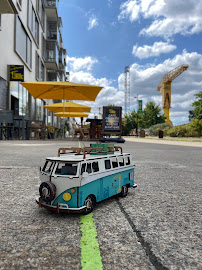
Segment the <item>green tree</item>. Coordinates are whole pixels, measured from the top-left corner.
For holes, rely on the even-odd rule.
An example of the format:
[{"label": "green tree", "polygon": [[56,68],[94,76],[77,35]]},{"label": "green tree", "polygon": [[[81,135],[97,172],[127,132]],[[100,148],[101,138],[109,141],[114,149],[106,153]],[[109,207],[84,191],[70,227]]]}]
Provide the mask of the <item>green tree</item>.
[{"label": "green tree", "polygon": [[163,123],[165,122],[165,118],[163,114],[159,113],[161,112],[161,109],[159,105],[157,105],[153,102],[148,102],[146,105],[145,110],[144,109],[143,113],[138,113],[134,110],[124,116],[122,123],[122,134],[125,135],[129,135],[133,129],[136,129],[138,125],[138,129],[143,129],[151,126],[155,124]]},{"label": "green tree", "polygon": [[161,114],[161,110],[160,105],[156,105],[155,102],[152,101],[147,103],[145,108],[142,114],[142,119],[143,123],[141,124],[145,127],[143,128],[149,128],[150,126],[165,122],[165,118],[164,114]]},{"label": "green tree", "polygon": [[189,122],[189,126],[193,132],[195,132],[198,137],[200,137],[202,134],[202,120],[197,119],[193,119],[191,122],[190,124]]},{"label": "green tree", "polygon": [[132,130],[136,128],[136,115],[135,117],[136,112],[134,111],[131,112],[126,114],[122,120],[122,135],[128,135],[130,134]]},{"label": "green tree", "polygon": [[196,99],[192,104],[191,106],[193,107],[193,110],[190,110],[189,113],[189,121],[192,121],[190,120],[195,119],[202,120],[202,91],[198,92],[200,93],[195,94],[196,98]]}]

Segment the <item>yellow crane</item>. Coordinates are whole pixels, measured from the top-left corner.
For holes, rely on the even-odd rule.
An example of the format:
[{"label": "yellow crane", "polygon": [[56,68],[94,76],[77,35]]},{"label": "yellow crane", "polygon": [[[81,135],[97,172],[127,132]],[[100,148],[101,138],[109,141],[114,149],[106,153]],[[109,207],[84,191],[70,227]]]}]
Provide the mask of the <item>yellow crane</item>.
[{"label": "yellow crane", "polygon": [[166,118],[166,122],[172,125],[172,123],[170,119],[169,118],[169,110],[171,107],[171,85],[172,81],[176,78],[183,72],[188,69],[189,66],[187,65],[181,65],[172,70],[164,75],[157,89],[158,92],[159,90],[162,95],[162,106],[164,110],[164,114]]}]

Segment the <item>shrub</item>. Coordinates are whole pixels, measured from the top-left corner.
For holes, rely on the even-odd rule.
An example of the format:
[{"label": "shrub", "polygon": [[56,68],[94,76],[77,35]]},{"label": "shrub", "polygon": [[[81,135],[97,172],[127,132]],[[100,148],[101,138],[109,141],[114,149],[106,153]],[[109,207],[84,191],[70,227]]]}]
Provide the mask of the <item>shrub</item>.
[{"label": "shrub", "polygon": [[185,125],[182,125],[175,127],[171,129],[168,131],[168,135],[172,137],[187,137],[188,135],[187,126]]},{"label": "shrub", "polygon": [[177,127],[172,128],[168,131],[168,135],[172,137],[200,137],[202,134],[202,120],[194,119],[192,122],[185,125],[175,126]]},{"label": "shrub", "polygon": [[194,138],[195,137],[199,136],[198,137],[202,136],[202,120],[194,119],[193,119],[191,123],[190,122],[189,127],[193,134],[195,134]]},{"label": "shrub", "polygon": [[167,133],[168,136],[173,137],[178,137],[179,133],[178,129],[176,128],[171,128]]},{"label": "shrub", "polygon": [[173,127],[170,124],[166,123],[160,123],[162,124],[157,124],[150,127],[148,131],[150,136],[158,136],[159,129],[160,131],[161,129],[164,133],[164,136],[166,136],[168,132],[168,130],[169,130]]}]

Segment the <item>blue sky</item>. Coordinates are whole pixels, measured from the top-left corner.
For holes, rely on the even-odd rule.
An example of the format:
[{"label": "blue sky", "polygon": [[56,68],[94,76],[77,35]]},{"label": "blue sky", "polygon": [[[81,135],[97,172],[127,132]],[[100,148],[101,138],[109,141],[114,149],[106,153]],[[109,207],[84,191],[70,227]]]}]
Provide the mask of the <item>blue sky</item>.
[{"label": "blue sky", "polygon": [[91,116],[97,115],[99,107],[114,103],[118,106],[124,106],[124,67],[130,65],[131,89],[130,110],[136,108],[136,102],[134,98],[137,94],[143,101],[143,108],[147,101],[154,101],[162,107],[162,99],[157,87],[164,74],[182,64],[188,64],[190,68],[172,82],[172,96],[170,114],[170,118],[174,124],[180,124],[188,122],[188,112],[194,99],[194,94],[202,90],[202,0],[126,0],[59,0],[59,14],[62,18],[63,26],[63,42],[67,52],[67,66],[70,73],[70,81],[100,85],[104,87],[94,103],[83,102],[93,107]]}]

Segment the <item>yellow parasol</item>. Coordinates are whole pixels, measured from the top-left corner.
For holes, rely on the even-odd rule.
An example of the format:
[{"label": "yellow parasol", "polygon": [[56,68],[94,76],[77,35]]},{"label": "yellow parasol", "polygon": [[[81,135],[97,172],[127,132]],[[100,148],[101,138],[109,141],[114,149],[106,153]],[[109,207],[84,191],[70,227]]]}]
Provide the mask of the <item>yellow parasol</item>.
[{"label": "yellow parasol", "polygon": [[81,84],[70,82],[65,82],[50,81],[46,82],[23,82],[21,83],[29,92],[34,98],[47,99],[69,100],[82,100],[95,101],[96,98],[98,94],[103,87],[91,85]]},{"label": "yellow parasol", "polygon": [[[70,82],[65,82],[50,81],[46,82],[23,82],[21,83],[29,92],[34,98],[45,99],[52,99],[63,100],[63,104],[65,100],[82,100],[95,101],[96,98],[98,94],[103,87],[91,85],[81,84]],[[64,134],[64,122],[63,124],[63,136]],[[64,112],[64,105],[63,107],[63,114]]]},{"label": "yellow parasol", "polygon": [[81,112],[63,112],[65,113],[61,112],[58,112],[54,114],[55,116],[60,117],[88,117],[88,114]]},{"label": "yellow parasol", "polygon": [[79,104],[72,102],[65,102],[63,103],[56,103],[49,105],[45,105],[44,108],[48,109],[50,111],[55,113],[56,112],[62,112],[63,110],[63,106],[64,108],[64,112],[90,112],[91,108],[91,107]]}]

